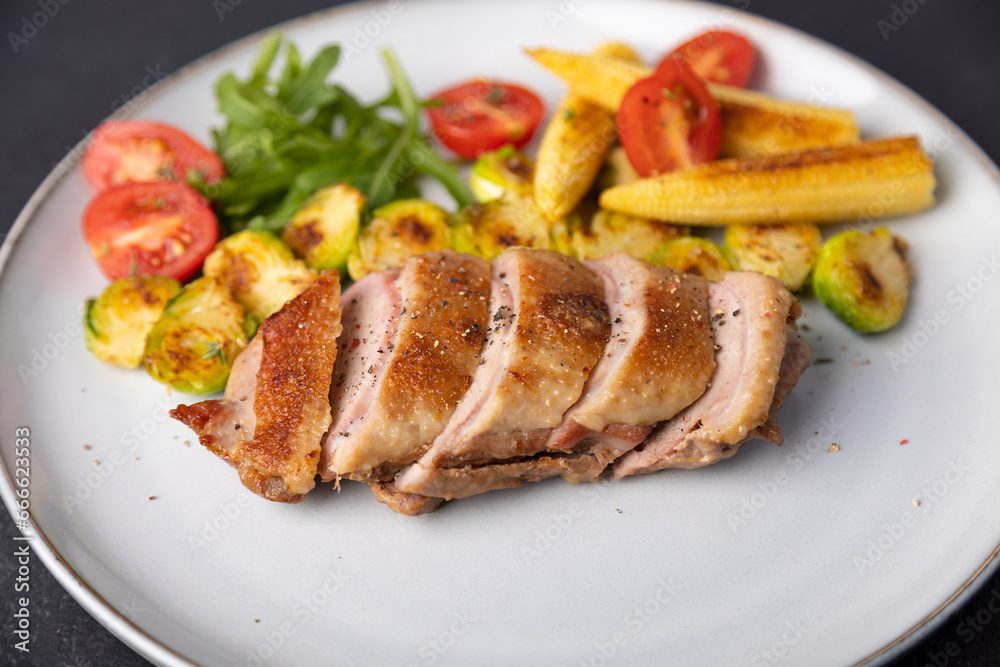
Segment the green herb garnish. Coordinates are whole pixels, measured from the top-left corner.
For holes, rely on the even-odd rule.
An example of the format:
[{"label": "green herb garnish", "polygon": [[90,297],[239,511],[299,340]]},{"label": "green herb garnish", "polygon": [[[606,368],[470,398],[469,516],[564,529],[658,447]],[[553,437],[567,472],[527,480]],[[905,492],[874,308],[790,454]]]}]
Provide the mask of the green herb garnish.
[{"label": "green herb garnish", "polygon": [[228,365],[227,355],[224,347],[224,343],[220,343],[213,341],[201,341],[207,352],[202,357],[203,360],[209,361],[217,358],[222,365]]},{"label": "green herb garnish", "polygon": [[392,52],[382,51],[392,87],[387,97],[367,107],[342,87],[327,81],[341,54],[339,45],[324,47],[311,62],[303,62],[296,45],[287,43],[284,66],[277,78],[271,78],[270,72],[284,41],[278,33],[265,39],[249,78],[242,81],[230,72],[217,83],[219,110],[227,119],[226,127],[213,131],[216,147],[226,166],[228,177],[216,185],[193,183],[213,201],[221,222],[229,233],[248,227],[275,230],[283,228],[298,208],[319,188],[342,181],[366,193],[370,210],[396,199],[417,196],[416,179],[423,174],[440,180],[460,207],[472,202],[470,193],[454,166],[442,158],[419,133],[420,104]]}]

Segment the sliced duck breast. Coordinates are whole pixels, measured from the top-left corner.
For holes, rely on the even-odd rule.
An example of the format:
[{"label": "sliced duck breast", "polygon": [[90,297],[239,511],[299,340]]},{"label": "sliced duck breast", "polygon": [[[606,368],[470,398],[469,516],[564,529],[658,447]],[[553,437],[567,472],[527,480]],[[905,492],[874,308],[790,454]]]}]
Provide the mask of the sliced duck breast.
[{"label": "sliced duck breast", "polygon": [[205,446],[238,468],[241,481],[247,488],[268,499],[284,502],[300,502],[314,485],[320,456],[320,443],[330,423],[329,385],[337,353],[336,340],[341,330],[339,300],[340,296],[339,275],[335,271],[321,274],[314,283],[263,323],[253,341],[235,360],[223,401],[213,400],[189,406],[181,405],[171,411],[171,416],[193,428]]},{"label": "sliced duck breast", "polygon": [[419,462],[396,477],[396,485],[403,492],[422,494],[421,486],[429,479],[424,471],[455,468],[528,456],[543,451],[553,428],[559,425],[566,410],[578,400],[588,376],[602,355],[610,330],[607,306],[603,298],[603,281],[580,262],[557,253],[543,250],[513,249],[493,259],[491,270],[490,319],[482,356],[470,388],[446,427]]},{"label": "sliced duck breast", "polygon": [[[716,368],[706,392],[692,404],[673,418],[657,426],[644,442],[614,462],[615,478],[673,467],[701,467],[733,455],[740,444],[752,437],[778,434],[777,426],[757,430],[769,422],[776,400],[776,388],[783,377],[793,385],[804,366],[808,364],[808,349],[797,335],[789,337],[788,333],[801,311],[798,301],[775,279],[753,272],[729,272],[721,282],[709,284],[708,302],[716,349]],[[790,339],[792,343],[784,377],[781,371]]]},{"label": "sliced duck breast", "polygon": [[599,362],[587,380],[582,397],[565,413],[562,424],[551,434],[548,450],[562,451],[577,447],[581,441],[612,447],[623,453],[643,440],[656,423],[671,418],[702,394],[715,367],[714,344],[707,306],[707,281],[699,276],[679,273],[665,267],[655,267],[621,253],[615,253],[586,264],[602,278],[611,320],[611,335]]},{"label": "sliced duck breast", "polygon": [[432,497],[400,492],[392,481],[383,482],[373,481],[369,485],[375,497],[380,503],[384,504],[397,513],[409,516],[418,516],[432,512],[439,508],[444,499],[440,497]]},{"label": "sliced duck breast", "polygon": [[442,250],[410,259],[399,274],[371,274],[344,293],[345,330],[340,342],[341,352],[331,387],[331,403],[336,420],[325,441],[321,471],[324,478],[347,477],[363,480],[390,480],[397,469],[418,459],[445,427],[459,401],[469,387],[478,364],[488,320],[489,264],[484,260],[460,253]]},{"label": "sliced duck breast", "polygon": [[352,436],[352,432],[369,412],[376,399],[378,385],[383,373],[388,355],[392,351],[398,330],[402,308],[400,295],[396,282],[399,271],[386,271],[367,275],[346,290],[342,298],[342,317],[343,331],[337,342],[338,353],[329,388],[329,399],[332,415],[332,423],[323,440],[319,473],[326,482],[336,476],[330,469],[335,451]]},{"label": "sliced duck breast", "polygon": [[[396,487],[419,488],[423,494],[448,500],[463,498],[493,490],[516,487],[523,482],[535,482],[558,476],[574,483],[579,482],[596,481],[617,454],[602,450],[597,452],[543,453],[534,456],[480,465],[472,465],[449,468],[425,468],[418,464],[405,469],[397,480]],[[395,510],[391,503],[385,503]]]}]

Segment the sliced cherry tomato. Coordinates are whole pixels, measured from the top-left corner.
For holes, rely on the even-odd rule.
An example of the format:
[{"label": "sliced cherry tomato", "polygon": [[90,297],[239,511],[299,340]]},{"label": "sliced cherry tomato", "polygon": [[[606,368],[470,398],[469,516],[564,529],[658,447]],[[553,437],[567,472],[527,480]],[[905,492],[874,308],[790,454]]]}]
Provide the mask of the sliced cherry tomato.
[{"label": "sliced cherry tomato", "polygon": [[83,234],[99,267],[108,278],[115,280],[132,275],[161,275],[184,281],[197,272],[218,239],[218,224],[208,202],[190,186],[178,181],[160,181],[149,183],[130,183],[108,188],[96,195],[83,216]]},{"label": "sliced cherry tomato", "polygon": [[216,154],[179,129],[160,123],[148,121],[121,120],[102,123],[97,129],[83,158],[83,171],[89,183],[99,191],[111,186],[132,182],[148,182],[160,180],[187,180],[195,176],[212,184],[225,176],[225,169],[221,160]]},{"label": "sliced cherry tomato", "polygon": [[627,91],[617,115],[617,121],[620,140],[631,165],[641,176],[646,177],[713,160],[718,155],[721,139],[721,125],[718,104],[709,92],[706,83],[682,61],[669,59],[662,63],[653,76],[639,81]]},{"label": "sliced cherry tomato", "polygon": [[708,81],[741,88],[745,86],[751,74],[756,58],[756,49],[747,38],[737,33],[726,31],[708,31],[684,43],[664,59],[679,58],[687,62],[697,74]]},{"label": "sliced cherry tomato", "polygon": [[536,94],[518,85],[481,80],[475,80],[438,93],[431,100],[437,105],[426,107],[435,135],[448,149],[466,158],[474,158],[484,152],[510,144],[520,148],[531,139],[544,114],[544,104]]}]

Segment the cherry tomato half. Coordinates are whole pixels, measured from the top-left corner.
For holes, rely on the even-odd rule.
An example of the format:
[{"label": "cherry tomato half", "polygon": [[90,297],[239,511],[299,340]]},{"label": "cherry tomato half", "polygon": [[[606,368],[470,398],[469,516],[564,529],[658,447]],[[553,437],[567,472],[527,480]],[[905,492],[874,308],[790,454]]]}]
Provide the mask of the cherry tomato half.
[{"label": "cherry tomato half", "polygon": [[160,123],[148,121],[122,120],[102,123],[97,129],[83,158],[83,172],[89,183],[99,191],[111,186],[132,182],[148,182],[160,180],[186,180],[196,176],[212,184],[225,176],[225,169],[221,160],[216,154],[179,129]]},{"label": "cherry tomato half", "polygon": [[109,279],[116,280],[133,274],[167,276],[183,282],[197,272],[218,239],[218,224],[208,202],[190,186],[178,181],[160,181],[149,183],[129,183],[108,188],[96,195],[83,215],[83,234],[100,269]]},{"label": "cherry tomato half", "polygon": [[718,104],[709,92],[706,83],[682,61],[667,59],[656,71],[653,76],[639,81],[627,91],[617,116],[620,141],[632,166],[641,176],[646,177],[713,160],[718,155],[721,139],[721,125]]},{"label": "cherry tomato half", "polygon": [[480,80],[475,80],[438,93],[431,100],[437,105],[427,107],[434,134],[447,148],[466,158],[474,158],[484,152],[510,144],[520,148],[531,139],[544,114],[544,104],[536,94],[525,88],[513,84]]},{"label": "cherry tomato half", "polygon": [[708,31],[684,43],[664,59],[679,58],[688,63],[695,73],[708,81],[741,88],[745,86],[751,74],[756,58],[756,49],[747,38],[737,33],[726,31]]}]

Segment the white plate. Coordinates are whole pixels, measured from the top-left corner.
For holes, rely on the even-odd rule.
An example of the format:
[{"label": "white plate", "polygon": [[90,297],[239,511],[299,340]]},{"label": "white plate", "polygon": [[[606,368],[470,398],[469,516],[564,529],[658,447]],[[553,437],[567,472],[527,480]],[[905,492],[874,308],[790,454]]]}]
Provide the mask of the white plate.
[{"label": "white plate", "polygon": [[[584,50],[607,38],[627,38],[650,60],[687,36],[722,24],[750,33],[762,51],[763,66],[754,84],[778,96],[851,107],[868,136],[917,133],[937,159],[938,207],[889,224],[909,240],[917,278],[906,320],[889,335],[855,336],[809,298],[804,319],[816,357],[835,361],[809,369],[779,415],[787,445],[749,444],[735,459],[700,471],[670,471],[620,482],[575,486],[553,481],[468,499],[416,520],[393,515],[359,485],[317,488],[301,506],[272,505],[245,492],[232,470],[196,444],[191,432],[166,418],[166,409],[190,398],[167,392],[142,373],[117,370],[95,361],[84,349],[79,326],[81,302],[105,286],[79,235],[77,222],[91,194],[72,155],[31,200],[0,253],[0,441],[6,474],[2,498],[13,509],[14,429],[31,430],[31,511],[35,550],[66,588],[102,623],[156,663],[172,665],[467,664],[769,664],[788,655],[795,664],[834,665],[889,658],[932,626],[935,613],[964,599],[1000,544],[1000,459],[995,456],[996,334],[1000,327],[998,264],[1000,192],[996,170],[976,147],[934,110],[890,79],[830,46],[779,25],[707,5],[657,2],[426,2],[398,5],[355,5],[291,23],[283,28],[308,54],[332,41],[356,43],[362,52],[335,71],[341,82],[370,100],[388,87],[377,46],[392,45],[421,95],[477,74],[523,81],[555,104],[563,87],[521,53],[520,46],[543,45]],[[177,124],[206,141],[215,116],[212,84],[224,70],[247,71],[255,50],[256,36],[205,59],[157,88],[134,114]],[[368,46],[357,36],[377,32]]]}]

